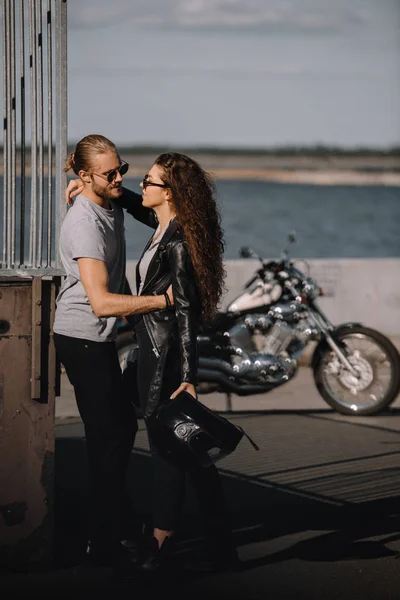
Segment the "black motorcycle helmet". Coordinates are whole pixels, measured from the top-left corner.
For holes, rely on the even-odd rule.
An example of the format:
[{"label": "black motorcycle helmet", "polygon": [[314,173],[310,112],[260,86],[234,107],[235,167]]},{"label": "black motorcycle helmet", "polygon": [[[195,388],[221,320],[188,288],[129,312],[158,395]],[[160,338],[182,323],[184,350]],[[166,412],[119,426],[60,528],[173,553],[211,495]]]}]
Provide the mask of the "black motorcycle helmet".
[{"label": "black motorcycle helmet", "polygon": [[[162,403],[151,416],[146,419],[149,436],[158,453],[166,459],[174,463],[189,465],[197,462],[203,467],[207,467],[220,460],[234,451],[244,435],[248,437],[243,430],[209,409],[187,392],[181,392],[175,399]],[[258,450],[257,446],[250,440],[254,447]]]}]

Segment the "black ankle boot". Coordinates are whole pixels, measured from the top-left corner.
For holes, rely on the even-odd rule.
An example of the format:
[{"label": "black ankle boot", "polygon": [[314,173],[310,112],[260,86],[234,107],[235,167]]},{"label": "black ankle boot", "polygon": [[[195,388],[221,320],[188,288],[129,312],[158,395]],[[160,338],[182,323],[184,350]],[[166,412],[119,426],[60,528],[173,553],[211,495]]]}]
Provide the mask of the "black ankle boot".
[{"label": "black ankle boot", "polygon": [[84,563],[88,566],[111,566],[113,562],[113,553],[110,545],[95,543],[89,540],[88,540],[85,552]]},{"label": "black ankle boot", "polygon": [[155,571],[165,564],[171,553],[171,539],[168,535],[164,540],[162,546],[160,547],[157,539],[153,536],[152,537],[144,538],[142,546],[139,552],[139,555],[137,563],[137,568],[142,571],[147,572]]},{"label": "black ankle boot", "polygon": [[138,558],[138,542],[135,540],[122,540],[118,544],[113,546],[94,543],[89,540],[85,552],[85,564],[89,566],[105,566],[128,567],[135,564]]}]

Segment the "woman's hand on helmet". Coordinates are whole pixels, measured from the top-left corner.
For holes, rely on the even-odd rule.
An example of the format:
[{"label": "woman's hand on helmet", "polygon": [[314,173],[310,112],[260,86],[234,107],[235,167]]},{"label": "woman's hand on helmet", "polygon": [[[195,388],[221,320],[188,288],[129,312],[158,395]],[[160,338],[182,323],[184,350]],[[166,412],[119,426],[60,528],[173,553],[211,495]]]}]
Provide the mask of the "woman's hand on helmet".
[{"label": "woman's hand on helmet", "polygon": [[170,399],[172,400],[182,392],[186,392],[190,394],[195,398],[197,398],[196,390],[194,385],[190,383],[186,382],[183,382],[175,392],[171,395]]}]

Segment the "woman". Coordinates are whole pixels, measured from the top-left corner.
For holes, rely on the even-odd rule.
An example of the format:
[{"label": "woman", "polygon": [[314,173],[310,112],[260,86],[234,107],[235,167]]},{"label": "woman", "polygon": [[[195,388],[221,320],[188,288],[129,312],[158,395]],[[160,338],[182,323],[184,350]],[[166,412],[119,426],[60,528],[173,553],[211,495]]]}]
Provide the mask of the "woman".
[{"label": "woman", "polygon": [[[133,216],[157,229],[145,248],[137,266],[138,295],[162,294],[172,285],[175,306],[132,317],[139,347],[138,366],[138,388],[141,407],[146,420],[161,403],[185,391],[196,397],[197,369],[197,348],[196,339],[200,322],[212,320],[223,291],[223,240],[213,184],[208,174],[192,159],[182,154],[171,152],[159,156],[141,184],[143,200],[140,208],[124,201],[124,205]],[[207,468],[195,467],[186,468],[168,462],[159,454],[149,436],[153,465],[153,532],[138,563],[139,568],[146,570],[157,569],[168,552],[172,537],[177,529],[180,515],[186,474],[191,478],[206,520],[209,546],[215,567],[232,567],[238,558],[233,544],[228,516],[218,472],[215,465]],[[146,220],[143,208],[149,209]]]}]

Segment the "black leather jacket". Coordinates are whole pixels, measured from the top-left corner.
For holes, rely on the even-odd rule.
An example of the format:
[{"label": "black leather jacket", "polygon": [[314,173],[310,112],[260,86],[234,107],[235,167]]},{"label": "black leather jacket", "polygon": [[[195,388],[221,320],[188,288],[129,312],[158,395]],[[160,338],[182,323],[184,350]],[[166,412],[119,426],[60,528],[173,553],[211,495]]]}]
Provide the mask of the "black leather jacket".
[{"label": "black leather jacket", "polygon": [[[149,265],[141,295],[163,294],[172,283],[174,299],[174,305],[167,309],[157,310],[138,316],[128,317],[128,321],[133,325],[142,317],[148,333],[156,356],[160,358],[168,349],[179,344],[181,367],[181,381],[196,385],[198,357],[197,348],[197,337],[201,312],[200,298],[195,281],[195,275],[187,245],[184,239],[182,230],[174,219],[170,224],[162,237],[155,253]],[[134,218],[154,229],[159,225],[154,211],[142,206],[142,197],[126,189],[118,203],[128,211]],[[136,274],[137,290],[140,284],[140,273],[137,265]]]}]

